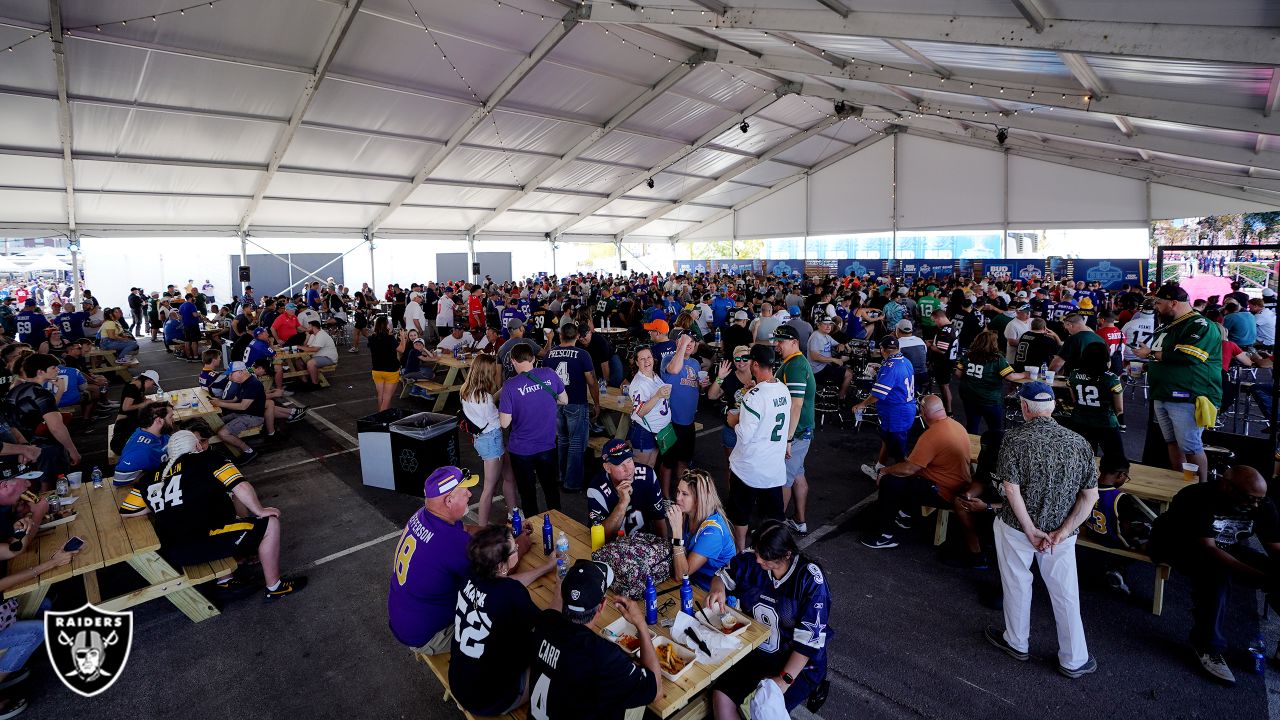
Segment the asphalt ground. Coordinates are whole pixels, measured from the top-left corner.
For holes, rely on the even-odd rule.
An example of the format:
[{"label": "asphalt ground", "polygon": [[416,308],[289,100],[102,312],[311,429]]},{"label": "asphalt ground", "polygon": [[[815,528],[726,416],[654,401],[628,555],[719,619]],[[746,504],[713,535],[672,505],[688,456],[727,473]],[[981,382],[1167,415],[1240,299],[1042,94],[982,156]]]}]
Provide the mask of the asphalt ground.
[{"label": "asphalt ground", "polygon": [[[1185,640],[1191,622],[1187,583],[1175,572],[1168,585],[1163,616],[1149,614],[1153,567],[1139,562],[1124,568],[1133,596],[1121,596],[1106,588],[1101,577],[1109,558],[1084,550],[1079,553],[1083,618],[1090,651],[1099,661],[1099,672],[1074,681],[1056,674],[1056,642],[1047,594],[1039,580],[1033,605],[1031,661],[1018,664],[982,639],[985,625],[1001,626],[1001,613],[991,604],[999,593],[996,573],[954,569],[941,563],[931,542],[933,526],[917,527],[897,549],[873,551],[860,544],[875,484],[856,468],[873,457],[878,441],[870,427],[860,432],[830,424],[818,430],[807,464],[812,489],[806,553],[822,565],[832,591],[829,700],[818,715],[825,718],[1077,718],[1091,715],[1140,718],[1274,717],[1276,664],[1263,677],[1252,675],[1245,647],[1258,628],[1256,592],[1235,592],[1226,627],[1232,646],[1228,656],[1240,682],[1232,689],[1205,680]],[[285,572],[310,576],[306,591],[268,606],[257,596],[229,602],[218,617],[195,625],[163,599],[134,608],[136,629],[125,676],[105,694],[88,700],[72,694],[54,677],[42,648],[30,661],[29,717],[223,718],[231,715],[271,718],[460,718],[432,676],[387,631],[385,603],[394,539],[422,499],[362,486],[355,420],[375,411],[367,356],[343,353],[331,389],[292,398],[312,408],[308,420],[288,427],[286,438],[262,443],[263,457],[245,470],[265,503],[282,509]],[[165,388],[191,387],[200,366],[175,360],[144,340],[143,367],[158,369]],[[697,441],[696,462],[722,477],[726,463],[718,437],[719,417],[703,412],[705,429]],[[76,436],[87,463],[104,464],[105,426]],[[57,610],[75,609],[84,602],[83,587],[74,581],[61,584],[50,594]],[[139,583],[130,570],[117,568],[100,573],[105,597]],[[1140,456],[1143,404],[1131,401],[1127,442],[1132,459]],[[564,510],[585,519],[584,495],[566,495]],[[463,464],[480,467],[468,440],[462,439]],[[1268,624],[1268,641],[1274,648],[1280,629]],[[395,404],[426,409],[411,397]]]}]

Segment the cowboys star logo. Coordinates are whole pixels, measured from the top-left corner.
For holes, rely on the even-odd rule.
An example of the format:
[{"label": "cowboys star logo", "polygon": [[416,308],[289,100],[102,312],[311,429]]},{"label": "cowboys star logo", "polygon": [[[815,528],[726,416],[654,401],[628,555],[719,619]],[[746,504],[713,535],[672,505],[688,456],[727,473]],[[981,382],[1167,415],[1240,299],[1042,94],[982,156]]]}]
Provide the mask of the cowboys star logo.
[{"label": "cowboys star logo", "polygon": [[409,473],[413,473],[417,471],[419,464],[416,455],[412,450],[405,448],[400,452],[399,462],[400,468]]},{"label": "cowboys star logo", "polygon": [[122,673],[130,652],[133,626],[133,612],[106,612],[87,603],[77,610],[68,612],[46,612],[45,619],[46,648],[52,665],[59,677],[68,688],[80,695],[90,697],[100,694],[113,685]]}]

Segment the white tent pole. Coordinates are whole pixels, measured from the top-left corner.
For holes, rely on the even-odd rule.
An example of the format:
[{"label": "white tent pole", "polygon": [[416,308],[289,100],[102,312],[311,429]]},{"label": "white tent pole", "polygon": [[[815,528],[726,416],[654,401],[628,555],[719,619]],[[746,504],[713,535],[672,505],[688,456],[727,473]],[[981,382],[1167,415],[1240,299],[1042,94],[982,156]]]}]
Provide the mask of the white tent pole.
[{"label": "white tent pole", "polygon": [[1010,214],[1009,199],[1010,188],[1009,177],[1010,166],[1009,153],[1008,149],[1004,149],[1003,154],[1003,226],[1001,246],[1001,258],[1008,257],[1007,251],[1009,230],[1009,218]]},{"label": "white tent pole", "polygon": [[468,275],[473,278],[473,284],[479,284],[480,278],[479,273],[473,272],[476,261],[476,247],[475,232],[467,232],[468,254]]},{"label": "white tent pole", "polygon": [[558,276],[558,269],[557,256],[556,252],[557,248],[556,240],[555,236],[548,234],[548,240],[551,249],[552,267],[552,275],[559,277]]},{"label": "white tent pole", "polygon": [[891,139],[891,189],[892,211],[892,235],[891,260],[897,260],[898,205],[896,193],[896,188],[898,176],[898,148],[897,133],[893,132]]},{"label": "white tent pole", "polygon": [[374,265],[374,246],[370,232],[365,231],[363,235],[365,241],[368,245],[370,261],[370,288],[373,289],[376,295],[377,289]]},{"label": "white tent pole", "polygon": [[[73,307],[80,308],[81,298],[79,254],[80,244],[78,231],[72,230],[69,235],[69,245],[71,257],[72,279],[72,291]],[[8,244],[6,240],[6,249]]]},{"label": "white tent pole", "polygon": [[[247,260],[247,232],[241,230],[238,234],[240,239],[240,266],[244,267],[248,265]],[[240,281],[241,289],[241,295],[242,300],[249,282]]]}]

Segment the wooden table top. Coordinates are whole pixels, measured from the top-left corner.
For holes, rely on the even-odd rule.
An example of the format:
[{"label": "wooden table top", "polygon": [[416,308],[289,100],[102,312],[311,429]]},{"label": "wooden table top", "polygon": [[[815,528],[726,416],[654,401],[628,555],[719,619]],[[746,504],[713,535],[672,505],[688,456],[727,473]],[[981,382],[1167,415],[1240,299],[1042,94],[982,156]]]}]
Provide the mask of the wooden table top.
[{"label": "wooden table top", "polygon": [[435,359],[435,364],[439,366],[462,369],[470,369],[474,363],[475,355],[462,358],[454,358],[452,354],[447,352],[440,352]]},{"label": "wooden table top", "polygon": [[110,477],[104,479],[104,488],[94,490],[87,476],[80,488],[72,489],[69,496],[79,498],[73,506],[76,513],[75,520],[40,533],[32,546],[9,562],[9,572],[20,572],[49,559],[72,537],[82,537],[86,542],[80,552],[74,556],[70,564],[52,570],[39,577],[5,592],[6,599],[32,591],[40,585],[48,585],[127,560],[139,553],[159,550],[160,543],[149,518],[124,518],[118,512],[118,502],[129,492],[129,488],[112,489]]},{"label": "wooden table top", "polygon": [[[151,395],[148,399],[169,402],[175,407],[174,416],[176,421],[180,422],[220,414],[220,410],[210,402],[210,396],[204,388],[197,387],[170,391]],[[177,400],[173,400],[176,394]]]},{"label": "wooden table top", "polygon": [[[1051,384],[1054,389],[1066,390],[1068,387],[1064,375],[1058,374]],[[1034,381],[1028,377],[1025,377],[1020,379],[1011,380],[1018,385]],[[1044,382],[1043,380],[1037,377],[1036,381]]]},{"label": "wooden table top", "polygon": [[[1180,471],[1133,463],[1129,469],[1130,478],[1123,486],[1123,490],[1139,498],[1165,504],[1170,503],[1174,495],[1190,483],[1184,480]],[[980,436],[969,434],[971,457],[976,463],[980,450]]]},{"label": "wooden table top", "polygon": [[[713,682],[731,666],[744,658],[767,639],[768,631],[762,624],[754,622],[737,637],[744,645],[714,667],[697,661],[677,682],[663,678],[661,695],[647,707],[660,718],[670,717],[711,686]],[[549,511],[555,532],[564,531],[569,540],[571,561],[590,557],[589,528],[557,511]],[[548,573],[529,586],[530,596],[540,608],[549,607],[556,592],[557,582],[554,573]],[[523,557],[519,567],[520,571],[536,568],[547,561],[539,549],[542,515],[526,518],[527,525],[534,528],[534,550]],[[621,616],[618,610],[606,600],[606,606],[593,627],[597,632]],[[658,587],[660,608],[668,597],[678,598],[678,591],[668,591],[679,583],[670,579]],[[658,625],[649,627],[655,634],[671,638],[670,629]],[[659,613],[660,619],[671,619],[679,609],[673,606]],[[699,602],[705,603],[706,592],[694,586],[694,597]]]},{"label": "wooden table top", "polygon": [[600,405],[602,410],[615,412],[626,415],[632,413],[634,409],[634,405],[630,398],[621,394],[616,388],[609,388],[607,392],[600,394]]},{"label": "wooden table top", "polygon": [[287,351],[283,349],[277,349],[273,359],[278,361],[283,360],[291,360],[295,359],[308,360],[315,354],[301,349]]}]

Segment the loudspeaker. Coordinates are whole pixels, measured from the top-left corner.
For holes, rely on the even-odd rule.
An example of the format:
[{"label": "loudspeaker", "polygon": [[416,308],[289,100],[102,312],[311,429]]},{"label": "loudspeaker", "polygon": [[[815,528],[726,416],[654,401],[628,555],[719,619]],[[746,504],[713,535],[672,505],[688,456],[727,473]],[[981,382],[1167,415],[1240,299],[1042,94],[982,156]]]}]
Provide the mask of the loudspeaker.
[{"label": "loudspeaker", "polygon": [[620,264],[621,264],[621,271],[626,272],[627,270],[627,261],[623,260]]},{"label": "loudspeaker", "polygon": [[479,275],[481,271],[480,270],[480,262],[472,262],[472,275]]},{"label": "loudspeaker", "polygon": [[251,282],[251,275],[250,266],[239,266],[239,280],[242,282]]}]

